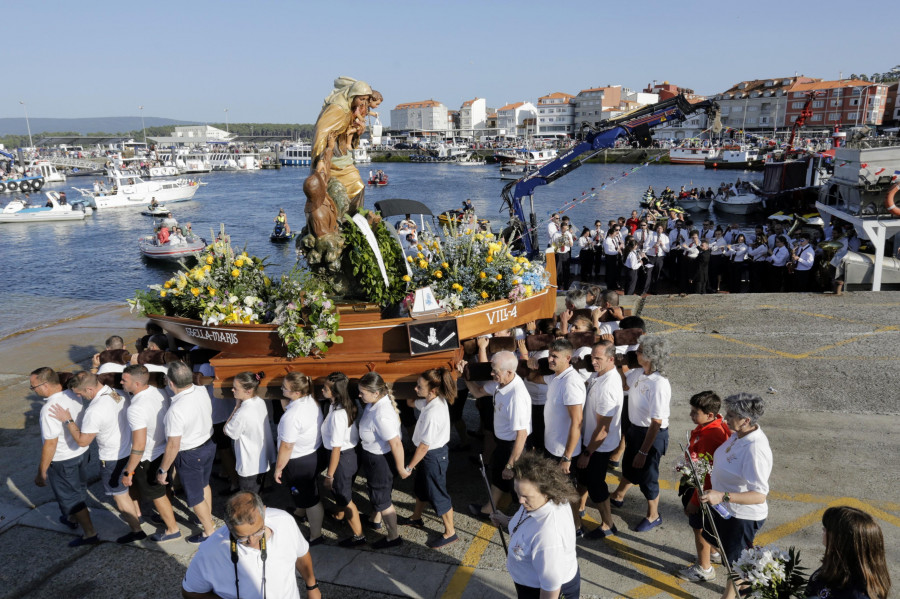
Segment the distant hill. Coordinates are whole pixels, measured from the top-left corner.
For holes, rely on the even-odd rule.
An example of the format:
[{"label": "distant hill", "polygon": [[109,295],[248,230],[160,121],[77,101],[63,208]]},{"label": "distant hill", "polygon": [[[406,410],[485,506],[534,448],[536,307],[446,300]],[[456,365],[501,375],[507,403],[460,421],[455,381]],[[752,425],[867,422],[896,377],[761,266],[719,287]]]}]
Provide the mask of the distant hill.
[{"label": "distant hill", "polygon": [[[36,136],[44,132],[61,132],[66,131],[77,132],[83,135],[101,132],[111,134],[140,130],[142,125],[140,116],[125,116],[121,117],[75,118],[29,118],[32,135]],[[27,135],[28,132],[24,116],[13,118],[0,118],[0,136],[11,135]],[[148,116],[144,118],[144,125],[148,128],[152,127],[177,125],[182,126],[199,124],[195,122]]]}]

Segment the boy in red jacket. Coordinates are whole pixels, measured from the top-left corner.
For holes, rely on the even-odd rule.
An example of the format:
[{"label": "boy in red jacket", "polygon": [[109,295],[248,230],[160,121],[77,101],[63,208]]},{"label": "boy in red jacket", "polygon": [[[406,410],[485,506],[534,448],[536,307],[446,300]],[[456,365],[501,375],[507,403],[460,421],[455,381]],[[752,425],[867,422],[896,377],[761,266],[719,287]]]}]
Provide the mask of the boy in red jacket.
[{"label": "boy in red jacket", "polygon": [[[691,419],[697,426],[690,434],[688,450],[692,456],[705,454],[711,461],[716,449],[730,437],[731,432],[719,412],[722,400],[713,391],[703,391],[691,397],[690,402],[691,409],[690,414]],[[713,554],[713,548],[702,536],[703,521],[696,490],[689,487],[682,497],[689,523],[693,529],[697,554],[697,563],[679,571],[678,577],[696,582],[713,580],[716,576],[712,566],[712,559],[718,557],[718,553]],[[711,489],[709,475],[707,474],[704,481],[704,489]]]}]

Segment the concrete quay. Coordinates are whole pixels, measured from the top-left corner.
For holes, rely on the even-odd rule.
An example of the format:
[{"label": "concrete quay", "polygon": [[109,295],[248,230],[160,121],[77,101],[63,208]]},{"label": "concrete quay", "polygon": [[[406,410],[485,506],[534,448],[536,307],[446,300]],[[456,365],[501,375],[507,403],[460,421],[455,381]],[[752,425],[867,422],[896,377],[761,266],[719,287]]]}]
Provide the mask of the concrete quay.
[{"label": "concrete quay", "polygon": [[[759,392],[769,403],[761,424],[770,441],[775,461],[769,498],[770,516],[756,541],[800,548],[803,565],[812,570],[822,555],[820,514],[830,505],[850,504],[871,512],[883,529],[894,581],[900,578],[900,502],[895,493],[900,476],[900,425],[900,353],[900,292],[852,292],[841,296],[790,294],[687,296],[651,296],[634,304],[650,331],[670,338],[673,356],[669,374],[673,390],[669,451],[662,464],[661,526],[646,534],[631,531],[644,515],[644,502],[635,489],[613,513],[620,534],[603,541],[579,541],[579,554],[584,598],[718,597],[726,580],[721,566],[714,582],[699,584],[678,580],[673,573],[692,560],[693,542],[675,491],[677,481],[672,467],[678,455],[678,443],[691,427],[687,399],[695,392],[711,388],[723,396],[739,391]],[[143,322],[130,316],[126,309],[111,306],[109,310],[0,341],[0,478],[0,555],[5,566],[0,572],[0,598],[179,597],[180,580],[195,548],[180,540],[157,546],[147,540],[124,547],[108,541],[91,548],[67,549],[72,534],[56,522],[58,512],[49,489],[33,486],[41,439],[36,422],[41,400],[28,390],[27,373],[41,364],[67,370],[89,364],[90,356],[109,334],[121,334],[129,343],[143,332]],[[348,534],[348,528],[326,522],[327,545],[311,549],[315,566],[325,597],[364,598],[373,597],[470,598],[515,596],[497,531],[465,514],[466,504],[486,499],[479,475],[469,459],[474,453],[453,452],[449,481],[460,541],[440,552],[427,549],[425,541],[442,530],[437,516],[426,510],[426,529],[402,528],[403,547],[385,552],[339,549],[333,544]],[[91,487],[93,517],[104,541],[127,532],[96,482]],[[411,479],[397,484],[393,498],[400,514],[409,515],[413,504]],[[285,490],[276,489],[264,497],[270,506],[288,506]],[[194,531],[182,504],[175,506],[183,532]],[[470,429],[476,425],[474,406],[466,406]],[[597,512],[588,508],[588,526],[595,526]],[[221,515],[223,499],[215,495],[214,512]],[[369,508],[358,486],[360,508]],[[607,483],[616,485],[617,473],[611,472]],[[368,532],[370,542],[381,536]]]}]

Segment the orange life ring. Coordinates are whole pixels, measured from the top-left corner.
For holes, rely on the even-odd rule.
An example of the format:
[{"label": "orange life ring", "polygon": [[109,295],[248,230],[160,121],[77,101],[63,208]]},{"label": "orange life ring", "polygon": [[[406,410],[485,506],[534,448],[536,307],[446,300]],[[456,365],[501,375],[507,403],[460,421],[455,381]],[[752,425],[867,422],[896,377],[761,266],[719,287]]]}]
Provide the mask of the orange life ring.
[{"label": "orange life ring", "polygon": [[886,196],[884,203],[885,208],[889,211],[892,215],[900,217],[900,208],[895,204],[893,199],[895,194],[900,188],[900,184],[894,184],[889,191]]}]

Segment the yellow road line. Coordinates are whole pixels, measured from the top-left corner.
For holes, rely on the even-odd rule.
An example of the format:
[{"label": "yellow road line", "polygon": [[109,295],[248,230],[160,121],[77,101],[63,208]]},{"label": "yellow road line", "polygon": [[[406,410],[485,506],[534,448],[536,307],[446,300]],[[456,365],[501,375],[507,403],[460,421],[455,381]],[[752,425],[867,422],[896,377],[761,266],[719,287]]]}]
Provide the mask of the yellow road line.
[{"label": "yellow road line", "polygon": [[684,599],[692,599],[692,595],[683,590],[679,579],[658,569],[657,565],[653,564],[639,554],[638,550],[630,546],[620,538],[613,536],[605,538],[605,543],[630,563],[653,582],[643,584],[629,591],[626,596],[634,598],[652,597],[664,591],[674,597],[680,597]]},{"label": "yellow road line", "polygon": [[490,541],[497,529],[492,524],[483,524],[467,550],[443,594],[441,599],[453,599],[461,597],[483,554],[490,545]]}]

